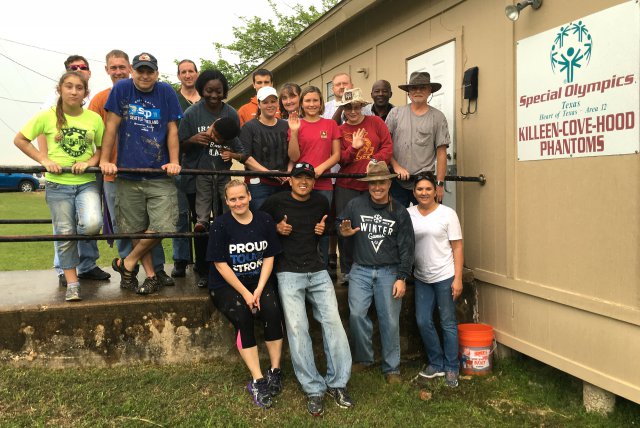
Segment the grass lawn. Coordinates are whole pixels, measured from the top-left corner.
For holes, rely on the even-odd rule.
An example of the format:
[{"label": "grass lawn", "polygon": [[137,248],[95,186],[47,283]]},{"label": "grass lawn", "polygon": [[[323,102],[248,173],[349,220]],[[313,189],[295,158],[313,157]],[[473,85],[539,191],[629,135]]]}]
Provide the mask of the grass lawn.
[{"label": "grass lawn", "polygon": [[[0,243],[0,271],[15,270],[42,270],[51,268],[53,264],[53,242],[30,242],[26,243]],[[8,192],[0,192],[0,219],[51,219],[50,213],[45,201],[44,191],[30,193]],[[0,225],[0,235],[48,235],[52,234],[51,226],[46,224],[38,224],[30,225],[18,224],[16,225]],[[115,247],[111,248],[105,240],[99,240],[98,245],[101,257],[98,261],[98,266],[110,266],[112,258],[117,257],[117,251]],[[171,239],[164,239],[163,242],[167,263],[172,263],[172,252]]]},{"label": "grass lawn", "polygon": [[[618,397],[615,413],[607,417],[586,413],[582,406],[582,381],[531,359],[522,357],[496,362],[493,376],[461,378],[459,389],[449,389],[439,379],[422,385],[412,380],[422,364],[418,362],[403,363],[404,383],[396,386],[387,386],[377,369],[353,374],[348,388],[357,405],[353,410],[341,410],[327,398],[325,417],[313,419],[306,411],[306,401],[296,382],[288,358],[284,361],[285,389],[272,410],[255,408],[246,390],[248,372],[241,362],[220,361],[206,364],[162,366],[150,365],[104,368],[82,368],[59,370],[34,367],[12,367],[10,363],[0,364],[0,427],[50,426],[109,427],[154,427],[262,426],[295,427],[303,426],[458,427],[640,427],[640,406]],[[53,250],[52,243],[0,243],[0,270],[48,269],[52,264]],[[50,218],[42,192],[28,194],[0,193],[0,218]],[[0,225],[0,234],[51,234],[50,225]],[[107,265],[116,252],[100,240],[101,265]],[[165,240],[165,251],[170,254],[170,240]]]},{"label": "grass lawn", "polygon": [[457,389],[447,388],[440,379],[419,385],[410,379],[419,369],[418,362],[403,365],[405,384],[387,386],[377,369],[354,374],[348,387],[357,407],[351,410],[340,409],[327,396],[325,414],[322,418],[314,418],[306,413],[306,401],[296,382],[288,362],[284,365],[285,376],[284,391],[272,409],[260,409],[254,405],[246,390],[248,373],[241,363],[213,363],[192,365],[119,367],[107,369],[50,370],[39,368],[12,368],[0,365],[0,426],[58,426],[117,427],[164,426],[198,427],[219,426],[316,426],[489,427],[627,427],[640,426],[640,406],[618,398],[615,412],[608,417],[586,413],[582,406],[582,383],[576,379],[528,358],[520,357],[498,362],[491,376],[462,379]]}]

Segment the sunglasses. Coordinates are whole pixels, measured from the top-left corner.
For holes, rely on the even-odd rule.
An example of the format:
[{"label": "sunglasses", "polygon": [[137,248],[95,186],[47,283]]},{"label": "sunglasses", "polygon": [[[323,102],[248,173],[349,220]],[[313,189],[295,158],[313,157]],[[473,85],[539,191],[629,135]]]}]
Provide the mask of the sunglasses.
[{"label": "sunglasses", "polygon": [[73,65],[69,67],[69,70],[73,71],[82,70],[84,71],[89,70],[89,67],[85,65]]}]

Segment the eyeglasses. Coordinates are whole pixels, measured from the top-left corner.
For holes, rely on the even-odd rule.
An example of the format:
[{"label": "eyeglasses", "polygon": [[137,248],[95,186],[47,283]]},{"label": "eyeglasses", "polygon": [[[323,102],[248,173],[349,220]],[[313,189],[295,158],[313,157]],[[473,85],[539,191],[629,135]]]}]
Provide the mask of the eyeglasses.
[{"label": "eyeglasses", "polygon": [[67,68],[71,71],[75,71],[80,70],[85,71],[89,70],[89,67],[85,65],[72,65]]}]

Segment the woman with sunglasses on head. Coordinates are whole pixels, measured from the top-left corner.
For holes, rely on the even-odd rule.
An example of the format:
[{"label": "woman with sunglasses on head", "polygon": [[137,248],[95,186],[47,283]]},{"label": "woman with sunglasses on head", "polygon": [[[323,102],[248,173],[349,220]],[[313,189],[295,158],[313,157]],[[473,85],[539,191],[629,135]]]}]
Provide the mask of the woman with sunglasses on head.
[{"label": "woman with sunglasses on head", "polygon": [[[241,130],[239,138],[243,145],[244,153],[247,157],[245,161],[245,168],[255,171],[279,171],[286,172],[291,170],[292,165],[289,161],[288,152],[288,124],[286,120],[278,119],[276,115],[278,108],[278,94],[272,86],[264,86],[257,91],[258,110],[255,118],[245,123]],[[280,191],[286,190],[290,187],[282,185],[288,182],[288,177],[255,177],[248,176],[244,179],[248,184],[252,196],[250,207],[252,211],[256,211],[269,196]]]},{"label": "woman with sunglasses on head", "polygon": [[[419,204],[408,208],[415,234],[415,257],[414,266],[415,288],[415,304],[417,324],[428,356],[429,364],[425,369],[419,372],[419,376],[426,378],[445,377],[445,385],[455,388],[458,384],[459,361],[458,356],[458,336],[455,301],[462,292],[463,248],[461,228],[457,214],[454,210],[437,202],[436,178],[430,173],[418,175],[414,184],[414,196]],[[443,334],[443,345],[441,343],[433,322],[433,313],[437,305]]]},{"label": "woman with sunglasses on head", "polygon": [[[88,235],[97,234],[102,226],[102,214],[100,196],[94,173],[84,174],[85,169],[98,165],[104,129],[104,125],[100,116],[96,112],[83,109],[84,99],[89,93],[87,79],[78,71],[69,71],[62,75],[57,86],[59,97],[55,106],[42,111],[31,119],[14,138],[15,145],[28,156],[46,168],[46,177],[45,198],[50,210],[55,234],[63,235],[80,234]],[[70,301],[81,300],[79,283],[76,268],[79,264],[77,241],[56,241],[55,246],[67,285],[65,300]],[[44,135],[46,139],[46,151],[38,149],[30,142],[40,135]],[[62,167],[71,167],[71,173],[62,173]]]},{"label": "woman with sunglasses on head", "polygon": [[[346,120],[340,127],[341,137],[341,154],[340,159],[341,173],[366,173],[370,160],[389,162],[393,152],[393,146],[390,134],[386,125],[383,120],[376,116],[365,116],[362,111],[364,106],[370,103],[362,96],[361,88],[345,89],[341,102],[336,105],[341,107]],[[335,196],[336,213],[340,214],[350,200],[368,191],[367,183],[354,178],[336,178]],[[348,275],[352,264],[353,246],[353,240],[343,238],[339,235],[338,240],[340,255],[340,268],[344,276],[345,285],[348,281]],[[342,219],[337,218],[338,225]]]},{"label": "woman with sunglasses on head", "polygon": [[[236,328],[236,346],[253,379],[247,387],[256,405],[267,408],[272,406],[272,397],[280,393],[282,389],[280,363],[282,350],[283,334],[280,304],[273,285],[269,278],[273,269],[275,255],[281,252],[281,245],[276,232],[276,226],[270,215],[261,211],[252,212],[249,207],[251,195],[245,182],[234,179],[225,184],[225,199],[230,211],[216,218],[210,230],[207,258],[213,265],[209,275],[209,293],[214,304]],[[254,329],[254,316],[263,323],[265,344],[270,358],[271,368],[263,375],[260,365]]]},{"label": "woman with sunglasses on head", "polygon": [[[330,178],[319,178],[324,172],[330,172],[331,168],[340,161],[340,132],[335,121],[323,118],[324,102],[320,89],[314,86],[308,86],[302,92],[300,98],[301,109],[300,118],[296,112],[289,113],[289,147],[288,152],[291,162],[305,162],[311,164],[315,170],[316,180],[314,190],[326,197],[330,206],[333,198],[333,185]],[[322,236],[319,245],[325,268],[328,268],[329,236]]]}]

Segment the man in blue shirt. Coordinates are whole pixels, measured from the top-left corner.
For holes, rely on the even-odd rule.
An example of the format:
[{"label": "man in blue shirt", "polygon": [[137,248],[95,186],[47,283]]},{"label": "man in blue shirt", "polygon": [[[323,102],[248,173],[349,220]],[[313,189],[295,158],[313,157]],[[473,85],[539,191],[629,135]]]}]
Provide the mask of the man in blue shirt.
[{"label": "man in blue shirt", "polygon": [[[100,167],[104,175],[115,175],[119,168],[160,168],[166,172],[152,174],[120,173],[116,179],[116,205],[118,228],[123,233],[138,233],[175,232],[178,214],[177,192],[173,179],[169,177],[180,174],[178,130],[177,122],[183,115],[175,92],[169,84],[158,81],[158,67],[156,58],[148,53],[142,53],[134,57],[132,64],[132,78],[119,81],[115,84],[104,107],[108,112]],[[159,243],[159,239],[135,239],[131,253],[125,259],[113,259],[112,268],[121,274],[121,287],[135,291],[139,294],[149,294],[157,291],[160,285],[155,273],[150,252],[151,248]],[[148,276],[140,286],[133,272],[139,260]],[[117,134],[118,153],[116,164],[110,163],[109,154],[116,141]]]}]

